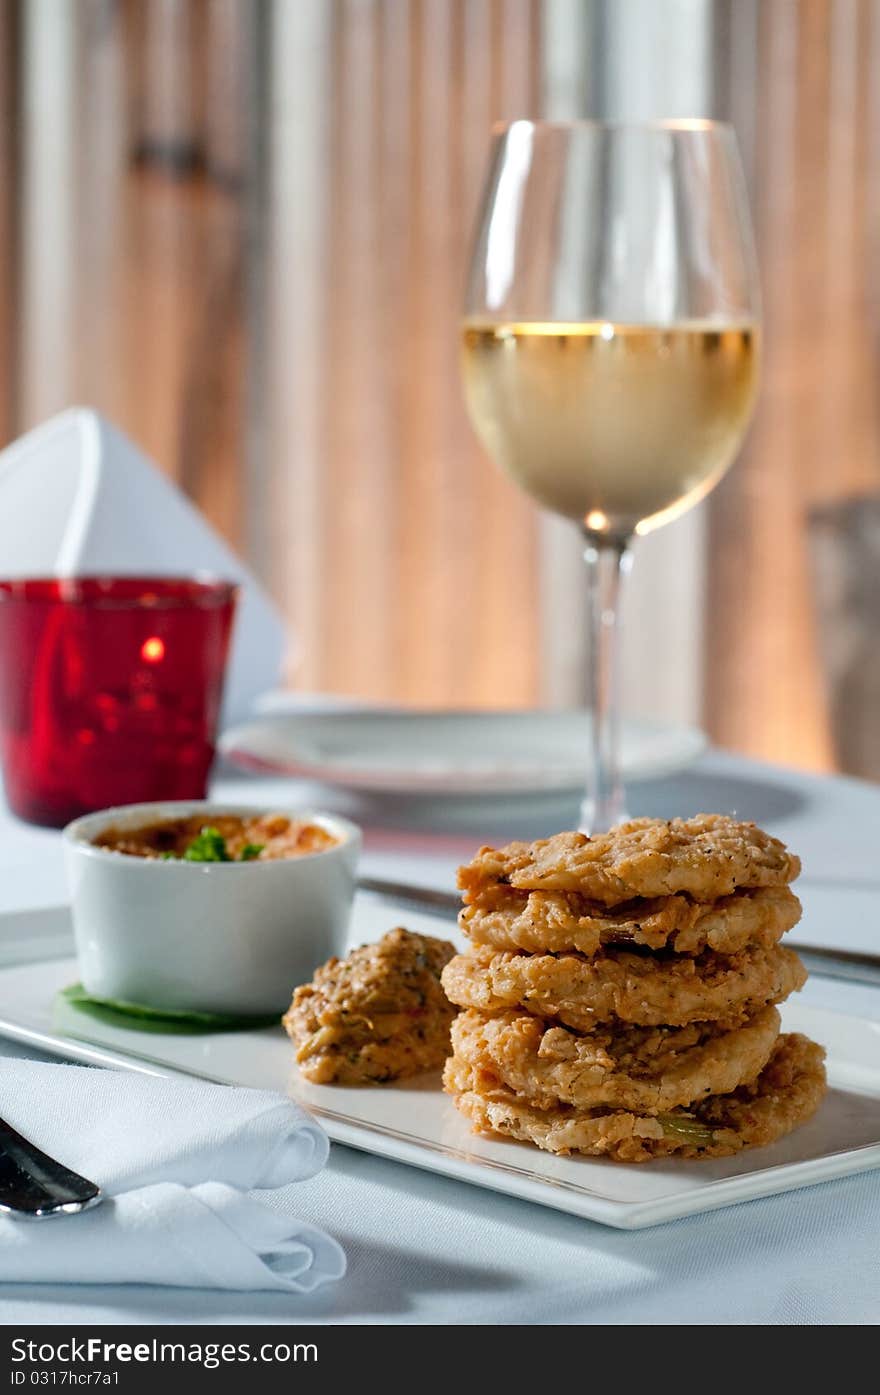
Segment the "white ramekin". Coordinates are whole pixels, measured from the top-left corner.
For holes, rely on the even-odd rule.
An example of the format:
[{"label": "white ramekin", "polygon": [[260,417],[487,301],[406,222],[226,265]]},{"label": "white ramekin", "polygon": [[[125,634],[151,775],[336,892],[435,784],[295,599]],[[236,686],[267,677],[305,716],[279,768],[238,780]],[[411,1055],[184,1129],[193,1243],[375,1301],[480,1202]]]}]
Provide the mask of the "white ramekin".
[{"label": "white ramekin", "polygon": [[79,968],[84,988],[94,996],[170,1009],[237,1014],[281,1013],[287,1006],[294,987],[309,980],[317,966],[332,955],[344,954],[362,836],[356,825],[338,816],[284,808],[270,810],[320,825],[339,840],[333,848],[295,858],[239,863],[193,863],[139,858],[95,846],[94,839],[109,827],[132,828],[165,820],[203,814],[205,825],[222,813],[248,817],[261,812],[254,807],[198,802],[139,803],[80,817],[65,828],[63,836]]}]

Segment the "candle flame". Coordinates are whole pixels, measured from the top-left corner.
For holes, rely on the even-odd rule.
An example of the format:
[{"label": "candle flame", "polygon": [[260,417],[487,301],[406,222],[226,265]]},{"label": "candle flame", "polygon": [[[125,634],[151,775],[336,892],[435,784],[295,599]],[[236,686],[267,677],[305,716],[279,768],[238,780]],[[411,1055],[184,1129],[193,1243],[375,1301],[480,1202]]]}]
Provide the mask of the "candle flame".
[{"label": "candle flame", "polygon": [[141,647],[141,656],[144,662],[154,664],[161,662],[165,655],[165,645],[163,640],[157,636],[151,636],[144,641]]}]

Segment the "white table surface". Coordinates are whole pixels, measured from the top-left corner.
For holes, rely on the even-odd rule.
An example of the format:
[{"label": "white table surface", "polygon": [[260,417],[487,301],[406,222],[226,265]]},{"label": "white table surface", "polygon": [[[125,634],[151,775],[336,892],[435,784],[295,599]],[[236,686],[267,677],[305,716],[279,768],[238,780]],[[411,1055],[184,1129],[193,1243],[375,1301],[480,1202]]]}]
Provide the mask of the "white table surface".
[{"label": "white table surface", "polygon": [[[259,1323],[337,1322],[536,1323],[877,1322],[880,1318],[880,1171],[638,1232],[617,1231],[334,1145],[327,1170],[277,1200],[340,1237],[349,1255],[349,1273],[341,1283],[307,1299],[124,1287],[0,1286],[0,1323],[225,1322]],[[632,812],[667,816],[722,809],[760,822],[800,852],[806,869],[798,888],[806,911],[797,938],[880,952],[880,788],[849,780],[819,778],[711,752],[689,773],[632,789]],[[348,809],[369,819],[364,871],[449,886],[455,865],[481,841],[545,834],[574,823],[574,809],[547,810],[538,818],[512,808],[504,819],[487,819],[475,805],[469,828],[436,836],[416,825],[403,807]],[[0,911],[58,903],[66,897],[58,834],[20,825],[0,810]],[[803,992],[814,1005],[880,1019],[880,990],[814,977]],[[272,805],[312,798],[314,793],[288,783],[221,781],[218,796]],[[26,1052],[0,1040],[0,1061]]]}]

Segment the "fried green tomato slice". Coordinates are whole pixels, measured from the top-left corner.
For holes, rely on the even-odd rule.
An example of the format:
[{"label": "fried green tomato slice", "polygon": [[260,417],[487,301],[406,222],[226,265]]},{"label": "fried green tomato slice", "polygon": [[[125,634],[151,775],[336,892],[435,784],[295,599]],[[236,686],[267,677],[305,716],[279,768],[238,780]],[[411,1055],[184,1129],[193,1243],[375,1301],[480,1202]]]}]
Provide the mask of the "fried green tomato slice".
[{"label": "fried green tomato slice", "polygon": [[547,1110],[562,1104],[580,1109],[609,1108],[656,1114],[689,1105],[708,1096],[727,1093],[757,1077],[769,1059],[779,1032],[780,1018],[776,1008],[769,1005],[741,1026],[727,1031],[712,1023],[698,1023],[685,1027],[632,1027],[599,1028],[585,1035],[515,1010],[488,1015],[469,1009],[459,1015],[452,1026],[452,1053],[483,1077],[492,1078],[526,1102]]},{"label": "fried green tomato slice", "polygon": [[684,895],[633,900],[608,908],[573,891],[529,891],[499,884],[487,887],[463,907],[458,924],[474,943],[537,954],[571,952],[594,956],[603,946],[627,946],[694,955],[708,948],[720,954],[736,954],[749,945],[772,946],[798,922],[802,911],[798,898],[787,886],[737,892],[708,905]]},{"label": "fried green tomato slice", "polygon": [[779,1036],[766,1066],[754,1082],[728,1094],[708,1097],[695,1106],[654,1116],[622,1111],[580,1111],[568,1106],[544,1111],[526,1103],[512,1092],[473,1071],[468,1064],[453,1057],[447,1063],[443,1081],[461,1113],[471,1121],[475,1132],[519,1140],[556,1154],[582,1154],[605,1156],[617,1162],[640,1163],[659,1158],[707,1159],[734,1155],[745,1149],[771,1145],[808,1120],[818,1109],[826,1090],[823,1048],[798,1033]]},{"label": "fried green tomato slice", "polygon": [[567,831],[533,843],[513,843],[501,849],[482,848],[471,863],[459,870],[459,885],[470,899],[491,884],[503,883],[527,890],[575,892],[611,907],[636,897],[649,898],[686,894],[698,902],[711,903],[740,889],[788,885],[800,872],[800,860],[785,845],[753,824],[717,814],[702,814],[690,819],[634,819],[600,836]]},{"label": "fried green tomato slice", "polygon": [[465,954],[454,957],[443,970],[442,983],[449,999],[458,1006],[493,1013],[519,1007],[540,1018],[554,1019],[579,1031],[589,1032],[599,1024],[619,1022],[648,1026],[682,1026],[705,1020],[734,1027],[768,1004],[777,1004],[802,987],[807,973],[796,953],[777,945],[749,947],[729,956],[708,950],[697,956],[655,954],[609,949],[591,958],[576,953],[546,954],[519,954],[476,945]]}]

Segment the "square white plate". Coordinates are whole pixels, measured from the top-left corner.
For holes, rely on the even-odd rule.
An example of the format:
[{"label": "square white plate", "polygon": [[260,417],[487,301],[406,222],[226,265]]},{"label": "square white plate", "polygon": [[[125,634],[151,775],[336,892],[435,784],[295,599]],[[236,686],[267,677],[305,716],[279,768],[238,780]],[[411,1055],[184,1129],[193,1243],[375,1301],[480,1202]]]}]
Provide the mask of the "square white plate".
[{"label": "square white plate", "polygon": [[[321,1118],[331,1138],[340,1143],[621,1228],[632,1229],[880,1166],[880,1023],[787,1003],[783,1010],[785,1029],[803,1031],[827,1047],[831,1090],[814,1119],[775,1145],[723,1160],[623,1165],[585,1157],[559,1158],[517,1142],[475,1137],[433,1077],[372,1090],[314,1086],[302,1080],[294,1065],[290,1044],[281,1028],[205,1035],[162,1034],[108,1027],[55,1000],[57,991],[77,979],[68,914],[61,908],[0,916],[0,1035],[72,1060],[156,1074],[186,1074],[221,1082],[272,1089],[291,1094]],[[379,936],[393,921],[390,910],[365,902],[357,903],[352,938],[356,943]],[[437,934],[437,921],[407,914],[407,924]]]}]

